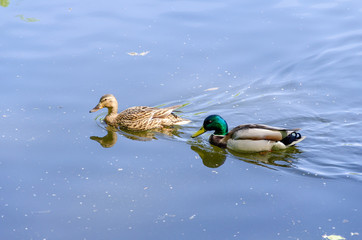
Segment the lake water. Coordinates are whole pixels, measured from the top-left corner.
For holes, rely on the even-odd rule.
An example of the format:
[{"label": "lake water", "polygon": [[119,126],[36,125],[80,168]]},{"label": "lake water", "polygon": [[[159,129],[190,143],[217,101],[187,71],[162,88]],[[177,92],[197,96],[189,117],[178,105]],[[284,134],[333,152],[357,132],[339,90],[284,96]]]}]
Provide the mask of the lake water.
[{"label": "lake water", "polygon": [[[3,0],[0,7],[1,22],[0,55],[0,150],[0,239],[73,239],[86,240],[107,239],[321,239],[335,235],[350,239],[361,240],[362,230],[361,186],[362,178],[361,104],[362,48],[362,2],[356,0],[308,1],[238,1],[234,0],[216,1],[143,1],[41,1]],[[245,123],[260,123],[283,127],[302,128],[301,133],[308,138],[291,149],[263,154],[237,154],[214,147],[207,142],[208,133],[194,139],[190,137],[201,125],[204,118],[211,114],[219,114],[226,119],[230,127]],[[106,111],[88,113],[105,93],[112,93],[118,98],[120,109],[140,105],[159,106],[185,103],[180,115],[191,120],[191,124],[176,128],[171,133],[149,132],[141,134],[109,131],[101,120]]]}]

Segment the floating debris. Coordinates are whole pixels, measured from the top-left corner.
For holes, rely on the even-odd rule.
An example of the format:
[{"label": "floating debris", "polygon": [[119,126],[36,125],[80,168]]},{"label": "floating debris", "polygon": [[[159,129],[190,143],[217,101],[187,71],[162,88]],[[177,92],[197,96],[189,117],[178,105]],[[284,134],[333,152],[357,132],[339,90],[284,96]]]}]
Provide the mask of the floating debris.
[{"label": "floating debris", "polygon": [[181,105],[178,109],[180,109],[187,106],[191,104],[192,103],[185,103]]},{"label": "floating debris", "polygon": [[242,93],[240,92],[236,93],[238,94],[233,95],[233,97],[236,97],[240,95]]},{"label": "floating debris", "polygon": [[149,51],[145,51],[140,53],[135,52],[131,52],[127,53],[128,55],[133,56],[144,56],[148,54],[149,53],[151,52]]},{"label": "floating debris", "polygon": [[33,18],[26,18],[22,15],[17,15],[15,16],[26,22],[35,22],[39,21],[39,19]]},{"label": "floating debris", "polygon": [[208,113],[205,111],[201,112],[199,112],[192,114],[196,116],[201,114]]},{"label": "floating debris", "polygon": [[210,88],[203,90],[206,91],[214,91],[219,89],[219,87],[212,87],[214,88]]},{"label": "floating debris", "polygon": [[5,7],[7,7],[9,4],[9,0],[0,0],[0,6]]},{"label": "floating debris", "polygon": [[144,56],[148,54],[150,51],[145,51],[147,52],[143,52],[139,53],[140,56]]},{"label": "floating debris", "polygon": [[194,214],[188,218],[190,219],[188,220],[191,220],[195,218],[196,216],[196,214]]},{"label": "floating debris", "polygon": [[324,238],[330,240],[345,240],[347,239],[339,235],[331,235],[327,236],[326,234],[322,236]]}]

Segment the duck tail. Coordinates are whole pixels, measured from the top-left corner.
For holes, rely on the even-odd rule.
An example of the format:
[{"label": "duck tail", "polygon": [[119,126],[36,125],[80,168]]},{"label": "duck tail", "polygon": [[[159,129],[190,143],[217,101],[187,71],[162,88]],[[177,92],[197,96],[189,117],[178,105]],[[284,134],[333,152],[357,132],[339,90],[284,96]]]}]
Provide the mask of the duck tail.
[{"label": "duck tail", "polygon": [[175,123],[173,124],[175,125],[184,125],[189,123],[192,121],[185,119],[183,119]]},{"label": "duck tail", "polygon": [[171,121],[171,125],[182,125],[190,123],[191,121],[187,119],[182,118],[173,113],[172,113],[168,116],[168,121],[169,119]]},{"label": "duck tail", "polygon": [[182,118],[177,116],[177,118],[175,119],[173,124],[176,125],[184,125],[190,123],[191,121],[187,119]]},{"label": "duck tail", "polygon": [[300,142],[306,138],[305,136],[301,136],[301,134],[297,132],[293,131],[295,132],[293,132],[284,138],[279,142],[281,142],[286,146],[288,146],[286,147],[292,146]]}]

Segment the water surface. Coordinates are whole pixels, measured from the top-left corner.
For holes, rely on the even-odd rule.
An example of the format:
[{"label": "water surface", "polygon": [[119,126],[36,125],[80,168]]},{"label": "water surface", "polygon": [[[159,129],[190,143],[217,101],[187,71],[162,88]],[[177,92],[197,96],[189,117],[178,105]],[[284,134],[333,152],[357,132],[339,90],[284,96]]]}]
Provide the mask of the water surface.
[{"label": "water surface", "polygon": [[[0,224],[1,239],[317,239],[334,234],[350,239],[358,239],[361,233],[360,184],[362,179],[361,146],[361,74],[362,4],[358,1],[248,1],[172,1],[84,2],[60,1],[54,2],[1,1],[0,78],[2,85],[0,89],[0,149]],[[246,123],[260,123],[283,127],[301,128],[307,139],[289,150],[262,154],[239,154],[209,146],[206,134],[196,139],[189,138],[201,125],[204,118],[211,114],[221,114],[231,127]],[[112,93],[117,97],[121,109],[137,105],[162,106],[186,103],[179,114],[192,120],[191,124],[174,129],[168,133],[152,132],[138,134],[122,131],[113,133],[100,120],[105,113],[88,113],[105,93]],[[130,53],[148,53],[141,56]]]}]

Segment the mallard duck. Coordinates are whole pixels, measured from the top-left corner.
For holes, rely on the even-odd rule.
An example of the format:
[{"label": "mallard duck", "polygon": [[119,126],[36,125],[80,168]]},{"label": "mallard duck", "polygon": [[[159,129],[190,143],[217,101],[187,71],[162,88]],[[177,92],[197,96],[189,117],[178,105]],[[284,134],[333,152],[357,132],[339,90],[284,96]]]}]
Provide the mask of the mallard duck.
[{"label": "mallard duck", "polygon": [[137,106],[129,108],[125,110],[120,113],[117,113],[118,109],[118,103],[115,97],[111,94],[106,94],[100,98],[99,103],[89,112],[94,112],[100,109],[104,108],[108,108],[108,113],[104,119],[107,124],[111,126],[141,131],[146,130],[157,128],[161,128],[167,126],[187,124],[192,121],[179,117],[172,112],[176,109],[182,107],[179,105],[163,108],[159,108],[143,106]]},{"label": "mallard duck", "polygon": [[297,131],[301,129],[289,129],[273,127],[259,124],[252,124],[240,125],[228,132],[228,126],[225,120],[218,115],[210,115],[204,120],[203,125],[199,130],[191,136],[194,138],[208,131],[215,131],[210,137],[208,141],[212,144],[223,148],[227,148],[237,152],[259,152],[283,149],[292,146],[306,138],[301,136]]}]

